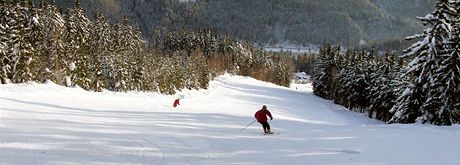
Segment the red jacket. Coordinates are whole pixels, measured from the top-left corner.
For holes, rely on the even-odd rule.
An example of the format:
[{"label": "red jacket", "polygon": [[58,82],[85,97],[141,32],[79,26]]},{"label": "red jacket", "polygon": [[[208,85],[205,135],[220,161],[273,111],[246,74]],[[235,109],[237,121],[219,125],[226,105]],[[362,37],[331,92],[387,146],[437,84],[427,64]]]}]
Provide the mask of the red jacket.
[{"label": "red jacket", "polygon": [[256,112],[254,116],[257,120],[257,121],[262,122],[267,122],[268,118],[267,120],[267,114],[272,120],[273,118],[271,114],[268,110],[260,110]]},{"label": "red jacket", "polygon": [[180,99],[176,99],[173,104],[174,109],[177,105],[180,105],[179,100]]}]

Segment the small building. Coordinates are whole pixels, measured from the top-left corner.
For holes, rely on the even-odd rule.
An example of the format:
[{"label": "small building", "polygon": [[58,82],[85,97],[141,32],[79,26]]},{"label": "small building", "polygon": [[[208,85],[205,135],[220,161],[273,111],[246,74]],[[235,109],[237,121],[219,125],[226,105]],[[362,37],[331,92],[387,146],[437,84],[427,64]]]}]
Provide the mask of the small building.
[{"label": "small building", "polygon": [[304,72],[299,72],[294,74],[295,76],[294,75],[295,81],[295,83],[300,84],[304,84],[312,82],[310,80],[310,75],[309,75]]}]

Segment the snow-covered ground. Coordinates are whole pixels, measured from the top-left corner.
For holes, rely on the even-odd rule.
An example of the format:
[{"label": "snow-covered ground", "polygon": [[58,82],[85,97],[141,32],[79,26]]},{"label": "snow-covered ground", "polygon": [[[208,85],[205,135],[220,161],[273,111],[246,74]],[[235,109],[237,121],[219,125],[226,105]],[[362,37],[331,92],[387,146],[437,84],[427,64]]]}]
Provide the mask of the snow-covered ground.
[{"label": "snow-covered ground", "polygon": [[[455,165],[460,163],[460,126],[440,127],[429,125],[386,125],[381,122],[367,118],[361,114],[351,112],[326,100],[314,96],[309,85],[295,84],[290,89],[244,77],[224,75],[212,82],[209,90],[193,91],[185,91],[181,93],[184,97],[177,109],[171,108],[175,97],[148,93],[121,93],[105,92],[99,93],[87,92],[77,88],[67,88],[51,84],[22,84],[0,85],[0,164],[160,164],[282,164],[287,165],[300,164],[348,164],[352,165],[365,164],[442,164]],[[274,131],[281,134],[263,135],[260,124],[255,123],[241,132],[239,131],[254,120],[253,115],[265,103],[275,118],[270,123]]]}]

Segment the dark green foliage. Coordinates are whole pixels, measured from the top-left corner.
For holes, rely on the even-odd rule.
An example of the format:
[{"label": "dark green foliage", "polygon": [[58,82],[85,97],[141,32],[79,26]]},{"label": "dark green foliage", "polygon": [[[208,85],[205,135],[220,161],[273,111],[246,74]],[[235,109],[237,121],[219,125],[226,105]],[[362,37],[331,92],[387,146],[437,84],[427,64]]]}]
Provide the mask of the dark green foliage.
[{"label": "dark green foliage", "polygon": [[[404,58],[411,58],[412,60],[406,68],[404,75],[407,80],[406,88],[396,103],[395,107],[391,111],[395,113],[390,122],[395,123],[411,123],[415,122],[428,123],[440,125],[452,125],[452,120],[450,116],[451,111],[443,106],[443,101],[441,96],[446,84],[440,77],[445,77],[449,70],[443,70],[446,72],[438,71],[443,69],[442,63],[454,53],[454,49],[446,49],[449,45],[454,47],[459,43],[450,44],[445,41],[451,42],[454,39],[452,34],[455,26],[455,17],[459,14],[458,8],[454,7],[449,0],[439,0],[436,4],[436,9],[430,14],[419,19],[429,28],[422,33],[408,38],[411,39],[421,39],[407,49]],[[454,78],[457,75],[448,75]]]},{"label": "dark green foliage", "polygon": [[302,54],[295,56],[294,63],[295,67],[295,71],[300,72],[304,72],[310,75],[312,75],[314,66],[314,63],[317,57],[317,54],[310,54],[304,53],[306,54]]},{"label": "dark green foliage", "polygon": [[35,20],[36,19],[36,12],[30,1],[22,1],[19,3],[12,3],[11,1],[7,1],[1,4],[0,9],[2,10],[0,16],[1,24],[0,31],[1,29],[0,44],[0,52],[2,56],[0,60],[2,61],[1,72],[2,83],[20,83],[32,80],[36,76],[32,73],[33,59],[33,54],[35,45],[38,37],[34,31],[38,26]]},{"label": "dark green foliage", "polygon": [[370,117],[385,121],[388,121],[391,116],[388,110],[392,108],[397,98],[397,91],[394,90],[398,88],[398,78],[400,65],[399,67],[397,59],[393,54],[386,53],[382,56],[381,56],[376,64],[372,66],[373,71],[370,75],[370,84],[367,90],[370,92],[368,98],[370,102],[369,111],[369,117]]},{"label": "dark green foliage", "polygon": [[[391,39],[403,37],[414,33],[423,28],[416,21],[416,17],[424,14],[433,9],[434,0],[383,0],[269,0],[200,0],[188,2],[180,0],[81,0],[83,7],[92,15],[100,10],[112,21],[119,20],[126,16],[137,24],[146,38],[151,41],[155,40],[155,29],[168,29],[174,31],[186,29],[199,29],[203,27],[209,27],[222,34],[227,34],[236,39],[260,43],[282,43],[286,41],[299,44],[313,43],[319,45],[326,43],[339,43],[345,46],[359,46],[360,40],[369,41],[385,41]],[[73,2],[69,0],[55,0],[61,8],[68,8],[73,6]]]},{"label": "dark green foliage", "polygon": [[450,1],[448,5],[452,7],[449,13],[450,19],[452,28],[451,36],[443,47],[444,49],[440,60],[439,69],[435,70],[436,75],[433,81],[432,88],[432,93],[433,99],[427,101],[428,110],[435,110],[432,118],[431,123],[439,125],[447,125],[460,123],[460,96],[460,72],[460,1]]},{"label": "dark green foliage", "polygon": [[40,8],[34,7],[30,1],[22,1],[18,3],[11,1],[3,1],[0,7],[1,11],[0,34],[1,73],[2,83],[19,83],[32,80],[42,82],[49,80],[53,81],[60,85],[73,86],[79,86],[86,90],[99,91],[106,89],[114,91],[157,91],[162,93],[171,94],[186,88],[191,89],[207,89],[210,81],[213,77],[226,72],[251,76],[267,81],[286,86],[290,85],[290,68],[289,58],[269,54],[250,44],[238,42],[225,35],[221,37],[208,29],[193,31],[169,31],[158,29],[155,44],[149,45],[147,41],[142,40],[139,28],[131,26],[127,18],[112,25],[108,23],[104,15],[100,13],[96,14],[94,21],[90,21],[81,7],[80,1],[77,0],[72,8],[67,10],[63,16],[54,5],[47,2],[42,4]]},{"label": "dark green foliage", "polygon": [[[428,28],[422,33],[407,39],[421,39],[407,49],[400,60],[389,54],[377,55],[373,49],[369,52],[363,51],[348,51],[345,56],[337,55],[323,48],[317,63],[313,79],[314,91],[319,96],[330,99],[351,109],[357,109],[361,112],[367,112],[369,117],[376,118],[391,123],[426,123],[438,125],[448,125],[460,123],[459,97],[460,91],[460,67],[459,40],[460,28],[459,24],[460,18],[459,1],[438,0],[435,11],[420,19]],[[338,66],[340,74],[334,76],[329,72],[334,66]],[[406,64],[405,59],[410,62]]]},{"label": "dark green foliage", "polygon": [[91,24],[90,37],[89,47],[90,51],[91,70],[92,73],[90,78],[91,82],[90,88],[95,91],[102,91],[103,88],[107,88],[108,87],[104,85],[109,83],[105,81],[109,79],[110,74],[109,74],[112,69],[110,65],[109,56],[110,58],[111,53],[109,49],[111,43],[110,32],[110,27],[105,18],[101,13],[96,13],[96,20]]},{"label": "dark green foliage", "polygon": [[90,76],[90,63],[88,55],[89,53],[89,40],[90,34],[89,29],[91,21],[87,17],[84,11],[81,7],[79,1],[77,0],[74,7],[71,9],[69,9],[64,18],[65,22],[64,43],[65,52],[64,53],[66,61],[67,69],[67,79],[66,86],[73,86],[77,85],[83,88],[89,90],[91,82],[89,78]]},{"label": "dark green foliage", "polygon": [[66,70],[65,58],[64,53],[64,39],[63,35],[65,31],[64,22],[62,15],[54,5],[46,4],[41,6],[40,11],[38,15],[41,18],[39,22],[40,24],[40,29],[35,32],[41,32],[40,43],[36,48],[37,52],[35,60],[40,64],[33,70],[37,73],[39,82],[43,82],[46,80],[50,80],[55,82],[59,84],[64,84],[64,76],[67,75]]},{"label": "dark green foliage", "polygon": [[[259,48],[254,47],[252,44],[238,42],[229,38],[228,36],[219,36],[207,29],[202,29],[197,32],[179,31],[170,32],[168,31],[157,31],[158,37],[155,48],[161,50],[169,56],[178,59],[184,67],[184,72],[190,73],[196,75],[201,75],[200,86],[208,86],[202,82],[210,80],[203,74],[209,74],[213,72],[209,71],[201,71],[201,74],[195,73],[196,71],[190,72],[186,71],[192,66],[186,64],[191,60],[202,63],[199,57],[203,56],[209,69],[219,73],[213,74],[221,74],[226,72],[246,76],[250,76],[260,80],[272,82],[279,85],[286,86],[290,85],[290,75],[292,71],[291,65],[291,60],[289,56],[281,56],[268,53]],[[186,87],[196,82],[194,81],[185,81]]]},{"label": "dark green foliage", "polygon": [[397,78],[399,75],[399,66],[397,57],[390,53],[386,53],[382,55],[378,55],[374,49],[367,51],[363,50],[359,51],[349,50],[345,53],[341,52],[339,47],[333,47],[327,45],[322,47],[319,56],[315,63],[314,73],[312,77],[313,88],[315,94],[321,97],[332,100],[336,103],[343,105],[351,110],[363,113],[367,113],[369,117],[387,121],[392,115],[389,111],[393,106],[396,98],[399,82]]},{"label": "dark green foliage", "polygon": [[333,96],[335,83],[334,78],[338,71],[337,66],[335,62],[336,55],[340,52],[340,48],[335,48],[329,45],[326,45],[320,49],[319,56],[318,54],[318,59],[315,63],[315,70],[313,71],[312,82],[314,93],[317,95],[327,99],[332,99]]}]

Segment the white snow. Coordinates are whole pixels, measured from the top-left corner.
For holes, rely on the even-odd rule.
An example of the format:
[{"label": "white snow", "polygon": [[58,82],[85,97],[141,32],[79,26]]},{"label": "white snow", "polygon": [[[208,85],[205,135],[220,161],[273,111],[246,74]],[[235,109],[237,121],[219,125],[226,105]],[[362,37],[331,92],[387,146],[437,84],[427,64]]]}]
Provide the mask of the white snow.
[{"label": "white snow", "polygon": [[36,24],[40,24],[37,18],[38,17],[32,17],[32,19],[35,25]]},{"label": "white snow", "polygon": [[76,69],[76,65],[75,62],[71,62],[69,65],[69,69],[72,71]]},{"label": "white snow", "polygon": [[[244,77],[224,75],[211,83],[209,90],[191,91],[184,91],[174,96],[138,92],[118,93],[106,91],[100,93],[88,92],[78,88],[67,88],[50,83],[44,84],[12,84],[0,85],[0,164],[160,164],[283,164],[287,165],[322,164],[435,164],[455,165],[460,161],[460,127],[457,125],[449,127],[440,127],[429,125],[386,125],[379,121],[369,119],[363,115],[351,112],[313,95],[309,84],[293,84],[290,89]],[[275,118],[270,122],[272,130],[281,134],[263,135],[260,124],[255,123],[242,132],[239,131],[253,120],[253,115],[265,103]],[[176,96],[184,96],[176,110],[171,107]]]}]

